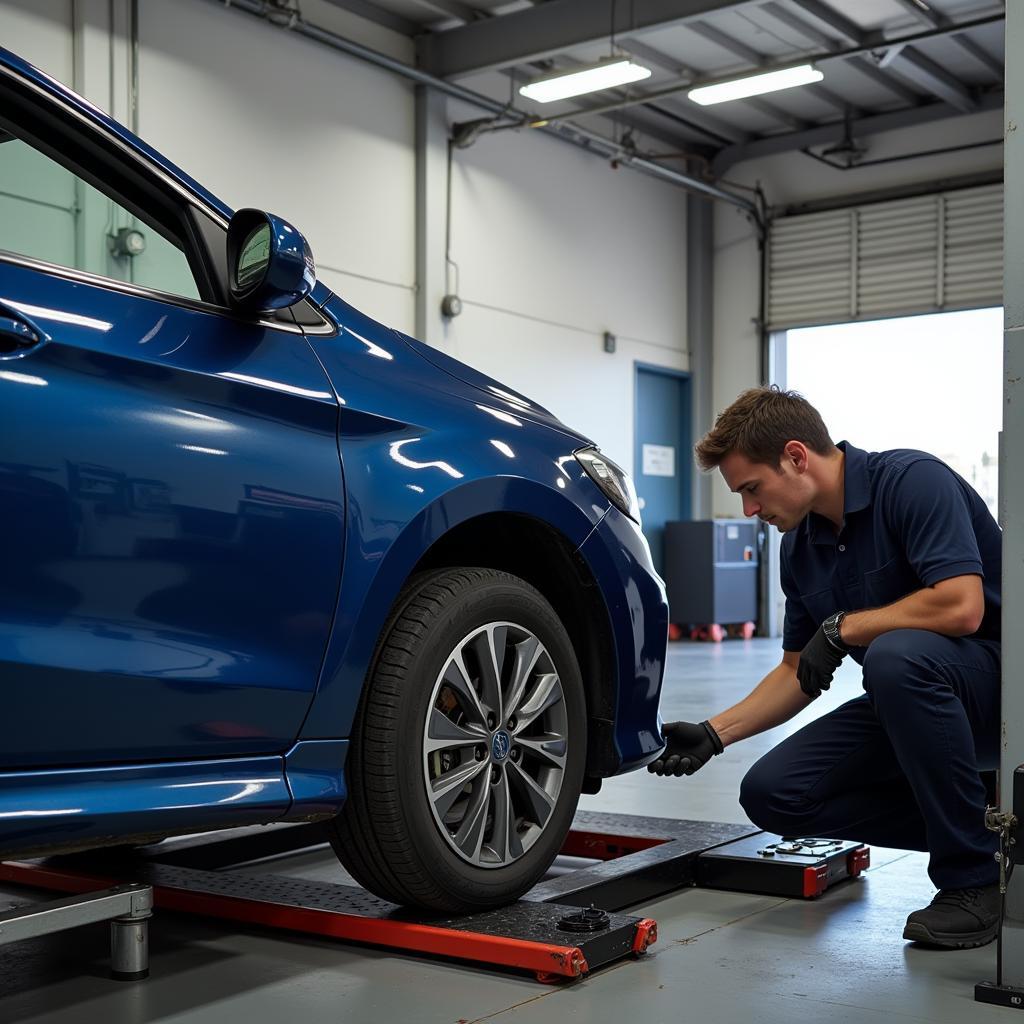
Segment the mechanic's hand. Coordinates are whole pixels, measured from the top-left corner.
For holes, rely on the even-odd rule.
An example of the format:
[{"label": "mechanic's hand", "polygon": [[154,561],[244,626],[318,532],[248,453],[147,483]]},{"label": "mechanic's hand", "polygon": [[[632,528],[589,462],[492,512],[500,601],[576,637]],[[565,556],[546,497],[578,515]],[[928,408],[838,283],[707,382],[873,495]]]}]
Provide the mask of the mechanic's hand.
[{"label": "mechanic's hand", "polygon": [[823,627],[819,628],[801,653],[797,669],[797,674],[801,690],[811,699],[817,698],[823,690],[828,690],[834,675],[847,652],[839,650],[825,635]]},{"label": "mechanic's hand", "polygon": [[662,730],[667,746],[660,758],[647,766],[649,772],[662,776],[674,776],[691,775],[701,768],[711,757],[721,753],[724,748],[720,738],[707,720],[698,724],[683,722],[666,723]]}]

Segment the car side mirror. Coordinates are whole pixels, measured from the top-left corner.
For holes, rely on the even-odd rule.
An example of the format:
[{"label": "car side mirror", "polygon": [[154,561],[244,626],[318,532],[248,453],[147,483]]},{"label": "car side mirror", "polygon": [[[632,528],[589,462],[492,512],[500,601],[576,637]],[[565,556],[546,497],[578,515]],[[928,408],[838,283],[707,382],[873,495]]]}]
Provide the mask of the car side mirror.
[{"label": "car side mirror", "polygon": [[227,238],[227,253],[230,295],[233,306],[240,311],[249,314],[270,313],[296,304],[310,293],[316,282],[314,261],[307,241],[299,231],[279,217],[256,209],[244,209],[236,212],[229,223]]}]

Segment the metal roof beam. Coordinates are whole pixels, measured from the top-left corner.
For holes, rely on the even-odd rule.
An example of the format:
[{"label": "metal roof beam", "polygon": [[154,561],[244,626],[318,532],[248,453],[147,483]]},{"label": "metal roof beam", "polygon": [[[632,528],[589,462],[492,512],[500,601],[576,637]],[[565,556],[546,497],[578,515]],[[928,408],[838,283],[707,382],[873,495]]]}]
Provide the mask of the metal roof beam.
[{"label": "metal roof beam", "polygon": [[[579,98],[574,109],[543,119],[549,125],[572,122],[579,117],[598,117],[614,130],[625,128],[644,133],[662,143],[674,148],[684,147],[692,143],[679,135],[660,132],[647,121],[638,121],[629,116],[631,110],[665,119],[664,112],[634,96],[627,97],[619,91],[620,98],[609,102],[600,102],[592,96]],[[701,146],[710,146],[715,149],[749,139],[750,135],[711,117],[701,116],[702,111],[686,122],[682,117],[670,119],[701,138],[691,144]],[[521,69],[511,69],[504,72],[517,86],[531,80]],[[650,99],[657,98],[657,92]]]},{"label": "metal roof beam", "polygon": [[[842,139],[847,129],[843,122],[835,122],[828,125],[817,126],[803,132],[764,137],[723,149],[714,159],[711,170],[718,178],[730,167],[742,161],[838,141]],[[901,129],[960,115],[962,111],[944,102],[933,102],[919,106],[870,116],[850,121],[849,130],[853,136],[863,136]],[[981,97],[976,109],[980,111],[999,109],[1003,106],[1003,92],[992,92]]]},{"label": "metal roof beam", "polygon": [[830,35],[813,24],[801,18],[779,2],[772,1],[762,6],[761,10],[771,16],[780,23],[790,28],[825,50],[830,51],[842,49],[842,43],[837,37],[842,34]]},{"label": "metal roof beam", "polygon": [[680,124],[689,131],[694,130],[713,140],[717,147],[732,144],[739,144],[749,140],[750,135],[733,125],[711,117],[693,104],[689,104],[684,108],[676,99],[669,98],[646,104],[647,109],[672,122]]},{"label": "metal roof beam", "polygon": [[[920,104],[925,101],[923,96],[896,79],[885,75],[866,54],[873,54],[881,47],[884,52],[893,52],[897,47],[947,34],[947,30],[937,30],[933,29],[898,38],[887,39],[882,43],[870,42],[863,46],[806,56],[802,59],[822,66],[831,61],[846,61],[905,99],[910,104]],[[636,93],[632,97],[614,102],[615,109],[623,109],[636,104],[649,104],[677,94],[699,85],[716,84],[724,79],[719,78],[699,78],[693,81],[682,80],[659,89]],[[959,24],[956,30],[963,31],[1002,20],[1000,16],[991,16]],[[792,65],[792,61],[775,64],[762,64],[758,70],[767,71]],[[551,119],[563,120],[572,113]],[[788,115],[778,111],[784,118]],[[697,111],[697,104],[691,107]]]},{"label": "metal roof beam", "polygon": [[455,18],[465,23],[469,23],[489,15],[485,12],[459,0],[411,0],[416,6],[427,9],[441,17]]},{"label": "metal roof beam", "polygon": [[693,80],[699,77],[699,73],[692,67],[633,37],[617,38],[617,44],[628,52],[643,61],[667,71],[676,77]]},{"label": "metal roof beam", "polygon": [[422,31],[422,26],[411,20],[393,12],[385,10],[366,0],[326,0],[332,5],[411,38],[415,36]]},{"label": "metal roof beam", "polygon": [[[1000,80],[1004,79],[1004,67],[1002,62],[992,56],[977,43],[965,34],[954,34],[950,37],[955,44],[989,72]],[[923,23],[935,28],[950,28],[952,23],[949,17],[933,9],[923,0],[896,0],[901,6]]]},{"label": "metal roof beam", "polygon": [[835,10],[827,6],[819,0],[789,0],[792,4],[825,25],[829,31],[838,33],[844,42],[858,46],[864,45],[866,41],[866,33],[854,22]]},{"label": "metal roof beam", "polygon": [[[963,33],[957,33],[956,28],[948,19],[931,10],[925,11],[913,0],[899,0],[939,35],[948,35],[976,59],[1002,78],[1002,66]],[[905,75],[940,98],[951,102],[955,93],[957,106],[971,101],[968,93],[965,98],[966,88],[944,69],[939,68],[944,80],[937,86],[934,63],[923,55],[917,54],[932,65],[928,76],[918,67],[903,70],[910,72]],[[882,69],[870,58],[855,56],[849,60],[850,65],[879,85],[908,102],[920,102],[921,96]],[[797,16],[777,2],[771,2],[761,8],[777,20],[833,52],[841,46],[821,30]],[[833,29],[847,40],[862,45],[869,42],[864,34],[816,0],[792,0],[821,21],[828,21]],[[896,54],[887,66],[894,72],[900,72]],[[880,51],[886,44],[880,41],[877,45]],[[921,63],[912,57],[911,62],[917,64]]]},{"label": "metal roof beam", "polygon": [[1003,62],[992,56],[975,41],[964,34],[955,34],[950,37],[958,46],[979,64],[1001,81],[1006,77]]},{"label": "metal roof beam", "polygon": [[794,131],[804,130],[810,126],[809,122],[784,110],[778,106],[758,97],[752,97],[740,101],[745,103],[752,109]]},{"label": "metal roof beam", "polygon": [[[545,58],[577,46],[607,41],[613,28],[608,4],[585,0],[550,0],[531,8],[480,21],[447,31],[425,35],[418,40],[418,60],[422,68],[439,77],[454,78]],[[634,0],[615,5],[614,31],[616,35],[631,35],[692,20],[719,11],[745,6],[754,0]]]},{"label": "metal roof beam", "polygon": [[948,20],[941,14],[933,9],[923,0],[895,0],[899,5],[913,15],[920,21],[933,27],[942,27]]},{"label": "metal roof beam", "polygon": [[[831,53],[843,50],[842,42],[773,0],[760,8],[782,24]],[[874,81],[897,95],[906,102],[915,103],[920,100],[916,93],[898,81],[894,81],[868,60],[860,56],[848,57],[848,64],[860,70]],[[819,84],[816,88],[819,95],[836,105],[842,102],[842,98],[833,94]],[[862,116],[863,112],[858,108],[846,103],[846,108],[856,117]],[[837,31],[837,36],[848,38],[849,33]]]},{"label": "metal roof beam", "polygon": [[924,98],[915,90],[906,85],[903,81],[887,73],[881,69],[869,58],[859,54],[848,61],[849,66],[855,69],[876,84],[902,99],[906,102],[911,104],[924,102]]},{"label": "metal roof beam", "polygon": [[756,67],[762,64],[765,59],[765,55],[750,47],[713,25],[697,20],[690,23],[686,26],[688,30],[712,42],[716,45],[738,57],[742,60]]},{"label": "metal roof beam", "polygon": [[[752,66],[752,71],[759,69],[765,63],[765,56],[747,45],[733,38],[715,26],[699,21],[693,21],[686,26],[689,30],[731,53]],[[808,127],[808,123],[784,110],[772,102],[758,98],[748,98],[743,101],[752,109],[792,130],[799,130]]]},{"label": "metal roof beam", "polygon": [[917,49],[911,46],[902,46],[887,66],[893,72],[925,88],[937,97],[964,112],[973,112],[976,108],[976,102],[967,86],[957,77]]}]

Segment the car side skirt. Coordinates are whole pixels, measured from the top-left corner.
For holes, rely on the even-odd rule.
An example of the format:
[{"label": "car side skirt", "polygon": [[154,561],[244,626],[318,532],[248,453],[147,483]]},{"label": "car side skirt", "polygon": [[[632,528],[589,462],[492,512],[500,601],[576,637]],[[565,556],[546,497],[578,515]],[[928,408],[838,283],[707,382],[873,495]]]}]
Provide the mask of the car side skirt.
[{"label": "car side skirt", "polygon": [[347,744],[338,740],[297,744],[285,757],[277,756],[109,767],[0,772],[0,854],[67,851],[134,841],[143,842],[170,835],[289,820],[308,820],[338,812],[345,798],[343,770]]}]

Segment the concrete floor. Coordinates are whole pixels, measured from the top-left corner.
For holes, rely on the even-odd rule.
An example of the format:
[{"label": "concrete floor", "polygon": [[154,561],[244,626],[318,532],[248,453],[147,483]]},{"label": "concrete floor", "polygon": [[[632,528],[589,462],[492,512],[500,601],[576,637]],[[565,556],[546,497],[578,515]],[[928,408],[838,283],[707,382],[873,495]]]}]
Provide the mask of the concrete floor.
[{"label": "concrete floor", "polygon": [[[529,976],[251,929],[160,912],[152,923],[151,979],[122,985],[107,980],[104,925],[0,948],[0,1022],[56,1024],[102,1021],[106,1024],[232,1022],[407,1021],[461,1024],[495,1019],[504,1022],[592,1021],[620,1024],[641,1012],[646,1023],[696,1021],[703,1024],[884,1021],[977,1022],[1021,1020],[1017,1012],[974,1003],[973,984],[994,978],[995,946],[960,952],[927,951],[910,946],[900,937],[906,913],[927,903],[933,893],[922,855],[874,849],[872,868],[858,881],[842,885],[811,902],[692,889],[631,911],[659,921],[659,942],[645,958],[608,968],[576,983],[542,987]],[[735,796],[745,768],[790,730],[859,693],[859,668],[850,663],[842,668],[832,690],[794,723],[731,748],[692,779],[666,781],[641,773],[615,780],[580,805],[594,810],[723,821],[746,821]],[[741,698],[778,659],[778,642],[755,640],[712,645],[673,644],[663,703],[664,718],[700,720]],[[295,861],[288,872],[306,878],[338,877],[334,863],[318,854]],[[0,905],[32,901],[34,893],[12,887],[0,889]]]}]

